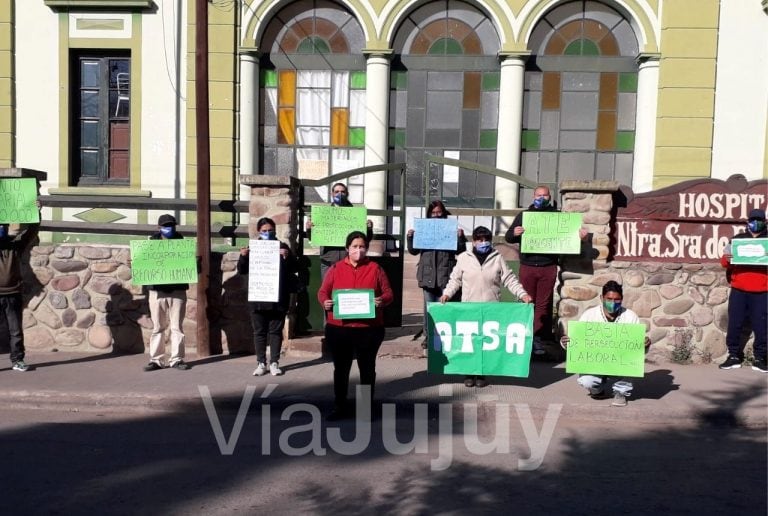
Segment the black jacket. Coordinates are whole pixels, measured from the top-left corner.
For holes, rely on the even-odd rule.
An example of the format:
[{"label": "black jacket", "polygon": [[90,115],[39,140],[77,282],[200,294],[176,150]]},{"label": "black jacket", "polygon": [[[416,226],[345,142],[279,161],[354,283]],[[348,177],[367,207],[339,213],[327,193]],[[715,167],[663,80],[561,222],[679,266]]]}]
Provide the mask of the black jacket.
[{"label": "black jacket", "polygon": [[[290,298],[290,294],[296,292],[298,284],[296,273],[297,271],[297,260],[286,243],[280,242],[280,249],[285,249],[289,251],[288,257],[280,260],[280,288],[277,302],[249,302],[251,309],[255,311],[261,311],[276,310],[284,312],[288,312]],[[249,256],[240,255],[237,265],[237,272],[245,275],[249,275]]]},{"label": "black jacket", "polygon": [[[543,266],[558,265],[559,255],[555,254],[521,253],[520,254],[520,263],[525,265],[541,267]],[[509,243],[515,243],[520,244],[521,240],[521,236],[514,236],[514,228],[522,226],[523,212],[558,212],[557,208],[552,205],[539,209],[535,208],[532,203],[527,210],[518,214],[515,218],[512,224],[505,234],[505,241]]]},{"label": "black jacket", "polygon": [[457,237],[456,251],[440,250],[424,250],[413,247],[413,235],[407,237],[407,246],[408,252],[412,255],[420,255],[419,262],[417,268],[417,277],[418,283],[420,288],[438,289],[442,290],[447,285],[450,274],[456,264],[456,255],[465,251],[467,238],[463,236]]},{"label": "black jacket", "polygon": [[14,295],[22,293],[22,274],[21,270],[22,254],[36,237],[39,229],[39,224],[32,224],[25,231],[13,237],[8,236],[4,238],[0,238],[0,295]]},{"label": "black jacket", "polygon": [[[147,286],[148,289],[166,293],[169,293],[174,291],[181,290],[185,291],[189,289],[189,284],[185,283],[181,284],[172,284],[150,285]],[[159,240],[163,239],[162,233],[158,232],[150,236],[149,240]],[[183,239],[184,237],[180,234],[178,232],[174,232],[173,236],[168,239]]]}]

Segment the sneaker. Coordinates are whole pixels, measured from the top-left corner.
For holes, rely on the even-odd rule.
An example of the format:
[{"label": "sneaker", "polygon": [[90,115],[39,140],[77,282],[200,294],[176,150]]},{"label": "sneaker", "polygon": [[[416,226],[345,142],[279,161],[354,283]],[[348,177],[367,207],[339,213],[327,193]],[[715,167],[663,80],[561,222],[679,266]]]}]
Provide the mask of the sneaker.
[{"label": "sneaker", "polygon": [[29,370],[29,366],[22,360],[17,360],[19,361],[14,362],[12,366],[12,370],[21,372],[25,372]]},{"label": "sneaker", "polygon": [[180,360],[169,366],[172,368],[180,370],[188,370],[192,368],[182,360]]},{"label": "sneaker", "polygon": [[261,376],[265,375],[267,371],[267,367],[265,363],[259,362],[256,369],[252,372],[253,376]]},{"label": "sneaker", "polygon": [[617,392],[617,393],[614,394],[613,400],[611,404],[612,406],[623,407],[627,405],[627,401],[626,396]]},{"label": "sneaker", "polygon": [[596,393],[589,393],[589,397],[595,400],[604,400],[609,398],[610,396],[604,391],[602,390]]},{"label": "sneaker", "polygon": [[273,376],[278,376],[283,374],[283,372],[279,367],[278,363],[276,362],[272,362],[269,367],[270,374]]},{"label": "sneaker", "polygon": [[467,387],[474,387],[475,385],[475,377],[473,376],[466,376],[464,380],[464,385]]},{"label": "sneaker", "polygon": [[155,362],[151,362],[146,365],[143,369],[145,372],[149,372],[159,370],[163,368],[161,365]]},{"label": "sneaker", "polygon": [[752,365],[752,369],[759,372],[768,373],[768,367],[765,359],[755,358]]},{"label": "sneaker", "polygon": [[743,358],[739,358],[733,355],[729,355],[725,361],[719,365],[719,368],[724,370],[740,368],[742,366]]},{"label": "sneaker", "polygon": [[482,376],[478,376],[475,380],[475,386],[478,388],[484,388],[488,386],[489,384],[487,380]]}]

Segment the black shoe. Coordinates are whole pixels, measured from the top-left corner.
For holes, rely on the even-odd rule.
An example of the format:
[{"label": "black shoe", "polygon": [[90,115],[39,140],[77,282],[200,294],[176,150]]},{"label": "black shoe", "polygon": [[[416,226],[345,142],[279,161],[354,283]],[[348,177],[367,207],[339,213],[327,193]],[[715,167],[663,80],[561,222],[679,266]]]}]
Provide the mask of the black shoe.
[{"label": "black shoe", "polygon": [[172,368],[180,370],[188,370],[192,368],[182,360],[180,360],[169,366]]},{"label": "black shoe", "polygon": [[159,370],[163,368],[161,365],[155,362],[151,362],[146,365],[143,369],[145,372],[149,372]]},{"label": "black shoe", "polygon": [[604,400],[613,397],[613,396],[608,394],[603,390],[600,391],[596,393],[589,393],[589,397],[596,400]]},{"label": "black shoe", "polygon": [[466,376],[464,380],[464,385],[467,387],[474,387],[475,385],[475,377],[473,376]]},{"label": "black shoe", "polygon": [[765,359],[755,358],[753,361],[752,368],[753,370],[764,373],[768,373],[768,366]]},{"label": "black shoe", "polygon": [[719,365],[719,368],[724,370],[741,368],[743,359],[730,354],[725,361]]},{"label": "black shoe", "polygon": [[427,349],[428,343],[426,338],[424,338],[421,342],[421,347],[424,351],[425,350]]},{"label": "black shoe", "polygon": [[478,376],[475,380],[475,386],[478,388],[484,388],[488,386],[489,384],[487,380],[482,376]]}]

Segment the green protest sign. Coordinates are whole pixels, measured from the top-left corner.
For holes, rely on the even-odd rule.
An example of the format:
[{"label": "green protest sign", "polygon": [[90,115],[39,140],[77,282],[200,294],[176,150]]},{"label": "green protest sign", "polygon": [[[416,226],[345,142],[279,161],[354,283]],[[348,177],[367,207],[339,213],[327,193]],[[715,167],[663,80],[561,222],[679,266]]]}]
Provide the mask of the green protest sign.
[{"label": "green protest sign", "polygon": [[9,178],[5,179],[0,179],[0,223],[40,223],[39,211],[36,204],[37,198],[37,180],[33,178]]},{"label": "green protest sign", "polygon": [[310,243],[315,246],[325,246],[344,247],[346,243],[346,238],[352,231],[360,231],[366,234],[367,209],[363,207],[341,207],[318,205],[312,207],[311,214],[312,227]]},{"label": "green protest sign", "polygon": [[532,340],[533,305],[518,303],[485,303],[463,302],[459,303],[430,303],[428,307],[428,369],[429,373],[528,377]]},{"label": "green protest sign", "polygon": [[196,239],[190,239],[134,240],[130,241],[132,277],[132,284],[137,285],[152,285],[186,283],[197,283]]},{"label": "green protest sign", "polygon": [[374,291],[371,289],[338,289],[333,291],[332,295],[333,301],[333,313],[335,319],[371,319],[376,317],[374,301]]},{"label": "green protest sign", "polygon": [[566,372],[575,373],[629,377],[644,377],[645,348],[644,343],[646,328],[644,324],[635,324],[571,321],[568,325],[568,335],[570,339],[567,350]]},{"label": "green protest sign", "polygon": [[546,212],[531,212],[525,211],[522,218],[522,226],[525,230],[521,239],[521,252],[528,253],[551,254],[579,254],[581,247],[579,232],[582,225],[582,215],[578,213]]},{"label": "green protest sign", "polygon": [[733,239],[731,243],[732,249],[732,255],[731,264],[758,265],[768,265],[768,238],[741,238],[737,239]]}]

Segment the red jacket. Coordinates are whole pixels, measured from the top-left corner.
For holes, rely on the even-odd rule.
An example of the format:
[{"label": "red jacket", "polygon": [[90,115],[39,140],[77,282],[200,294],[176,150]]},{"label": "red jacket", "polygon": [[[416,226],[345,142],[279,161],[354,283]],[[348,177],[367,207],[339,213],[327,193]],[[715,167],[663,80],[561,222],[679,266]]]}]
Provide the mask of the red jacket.
[{"label": "red jacket", "polygon": [[323,282],[318,292],[318,299],[322,306],[326,300],[332,299],[332,291],[339,289],[374,289],[374,297],[381,297],[381,306],[376,309],[376,319],[350,319],[338,320],[333,317],[333,311],[326,311],[326,324],[349,327],[364,327],[383,326],[384,324],[382,308],[390,304],[393,300],[393,293],[386,275],[380,266],[367,258],[359,262],[357,267],[352,266],[348,257],[343,260],[335,263],[327,272]]},{"label": "red jacket", "polygon": [[[742,265],[731,265],[729,257],[722,256],[720,260],[721,265],[727,268],[726,273],[732,288],[748,292],[768,292],[768,267],[764,266]],[[748,232],[744,232],[734,236],[733,239],[752,238],[752,234]],[[768,237],[768,231],[764,230],[754,238],[764,238]]]}]

